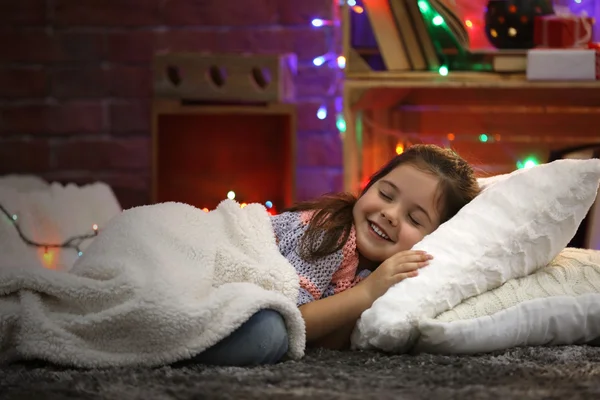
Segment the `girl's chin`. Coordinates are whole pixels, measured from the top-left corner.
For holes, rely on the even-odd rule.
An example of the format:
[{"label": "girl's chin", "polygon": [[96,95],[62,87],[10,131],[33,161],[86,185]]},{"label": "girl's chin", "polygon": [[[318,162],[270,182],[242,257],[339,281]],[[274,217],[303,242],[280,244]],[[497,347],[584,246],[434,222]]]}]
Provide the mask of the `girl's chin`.
[{"label": "girl's chin", "polygon": [[357,246],[359,255],[359,259],[361,264],[369,265],[367,269],[371,269],[371,264],[373,269],[377,267],[381,262],[385,261],[386,257],[383,257],[380,251],[373,249],[372,246],[367,245],[367,246]]}]

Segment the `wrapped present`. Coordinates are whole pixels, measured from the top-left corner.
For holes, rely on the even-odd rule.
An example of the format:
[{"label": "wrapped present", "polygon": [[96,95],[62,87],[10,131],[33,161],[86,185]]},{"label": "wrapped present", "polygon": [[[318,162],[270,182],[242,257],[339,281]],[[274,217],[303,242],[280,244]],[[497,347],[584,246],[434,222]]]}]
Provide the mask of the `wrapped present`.
[{"label": "wrapped present", "polygon": [[555,48],[563,48],[584,47],[592,41],[594,19],[586,16],[566,15],[556,15],[536,16],[534,22],[534,43],[536,47]]},{"label": "wrapped present", "polygon": [[527,80],[533,80],[560,81],[591,81],[599,79],[600,75],[600,50],[589,47],[587,48],[557,49],[534,49],[528,50],[527,59]]},{"label": "wrapped present", "polygon": [[600,81],[600,43],[589,43],[588,48],[594,50],[596,53],[596,79]]}]

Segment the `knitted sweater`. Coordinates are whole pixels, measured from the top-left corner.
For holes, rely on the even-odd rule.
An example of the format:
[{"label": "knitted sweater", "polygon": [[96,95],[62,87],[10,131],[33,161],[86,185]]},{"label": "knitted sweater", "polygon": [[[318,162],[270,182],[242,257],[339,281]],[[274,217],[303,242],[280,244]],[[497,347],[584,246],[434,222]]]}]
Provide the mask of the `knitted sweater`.
[{"label": "knitted sweater", "polygon": [[366,269],[357,275],[358,259],[358,252],[356,248],[356,239],[354,226],[349,237],[343,248],[336,252],[312,262],[302,259],[299,253],[300,239],[306,231],[313,212],[286,212],[271,217],[272,224],[280,252],[295,267],[300,279],[300,291],[297,303],[298,306],[338,293],[352,287],[371,272]]}]

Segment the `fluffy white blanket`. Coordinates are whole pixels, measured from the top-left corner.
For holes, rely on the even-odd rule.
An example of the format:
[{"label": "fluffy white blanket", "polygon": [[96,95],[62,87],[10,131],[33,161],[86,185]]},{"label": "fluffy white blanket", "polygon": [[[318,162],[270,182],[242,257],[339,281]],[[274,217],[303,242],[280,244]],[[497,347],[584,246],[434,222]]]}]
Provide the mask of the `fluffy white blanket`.
[{"label": "fluffy white blanket", "polygon": [[296,305],[299,283],[295,270],[277,249],[268,213],[261,205],[255,204],[243,208],[227,199],[209,213],[181,203],[166,203],[127,210],[111,220],[69,271],[50,270],[38,265],[31,267],[31,256],[18,260],[0,257],[0,361],[37,357],[59,364],[81,367],[156,366],[188,358],[206,349],[228,335],[260,309],[270,308],[283,313],[290,337],[290,358],[303,357],[305,342],[304,322]]}]

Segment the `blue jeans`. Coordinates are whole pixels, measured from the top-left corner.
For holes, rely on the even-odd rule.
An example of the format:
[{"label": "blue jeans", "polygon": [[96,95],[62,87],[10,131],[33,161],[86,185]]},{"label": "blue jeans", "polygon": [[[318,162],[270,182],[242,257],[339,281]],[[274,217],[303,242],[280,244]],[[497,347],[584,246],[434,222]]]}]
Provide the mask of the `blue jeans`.
[{"label": "blue jeans", "polygon": [[273,364],[281,360],[288,350],[288,335],[284,319],[280,313],[270,309],[263,309],[252,315],[249,319],[231,334],[203,352],[195,356],[186,363],[226,366],[249,366]]}]

